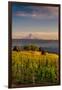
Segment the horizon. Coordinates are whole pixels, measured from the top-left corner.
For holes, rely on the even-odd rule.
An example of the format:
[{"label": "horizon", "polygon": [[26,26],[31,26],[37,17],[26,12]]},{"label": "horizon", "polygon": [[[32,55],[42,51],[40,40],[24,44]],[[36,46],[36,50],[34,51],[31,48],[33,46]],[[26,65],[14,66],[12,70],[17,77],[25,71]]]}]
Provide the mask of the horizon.
[{"label": "horizon", "polygon": [[36,40],[47,41],[58,41],[58,39],[54,40],[56,39],[27,39],[21,38],[23,39],[17,38],[12,38],[12,40]]}]

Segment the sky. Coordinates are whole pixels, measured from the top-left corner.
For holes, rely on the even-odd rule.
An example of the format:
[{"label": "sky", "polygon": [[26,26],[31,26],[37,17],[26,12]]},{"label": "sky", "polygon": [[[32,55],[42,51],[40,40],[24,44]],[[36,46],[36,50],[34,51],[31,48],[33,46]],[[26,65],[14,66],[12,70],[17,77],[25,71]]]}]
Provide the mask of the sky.
[{"label": "sky", "polygon": [[40,6],[25,4],[14,3],[13,5],[12,3],[12,38],[15,39],[13,38],[20,39],[28,38],[35,39],[50,39],[57,40],[58,38],[58,14],[59,14],[58,10],[58,6],[42,6],[42,5]]}]

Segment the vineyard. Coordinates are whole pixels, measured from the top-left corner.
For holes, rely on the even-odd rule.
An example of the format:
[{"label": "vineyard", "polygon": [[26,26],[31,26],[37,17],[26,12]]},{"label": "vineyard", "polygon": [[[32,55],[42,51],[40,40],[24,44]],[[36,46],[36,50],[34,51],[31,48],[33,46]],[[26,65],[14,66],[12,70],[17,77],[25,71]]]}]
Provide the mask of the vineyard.
[{"label": "vineyard", "polygon": [[27,83],[35,85],[36,83],[40,84],[39,83],[43,84],[48,83],[55,84],[53,83],[58,84],[59,80],[58,81],[59,75],[59,70],[58,72],[59,68],[58,63],[58,58],[59,58],[57,54],[47,53],[44,54],[44,55],[40,53],[42,52],[38,51],[22,51],[16,52],[18,51],[12,51],[12,83],[15,84],[29,84]]}]

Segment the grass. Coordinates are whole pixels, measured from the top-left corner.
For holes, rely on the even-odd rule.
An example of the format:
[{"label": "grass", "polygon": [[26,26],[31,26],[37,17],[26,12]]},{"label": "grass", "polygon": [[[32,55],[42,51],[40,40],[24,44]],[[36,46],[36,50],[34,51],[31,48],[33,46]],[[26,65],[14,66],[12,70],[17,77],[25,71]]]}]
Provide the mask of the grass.
[{"label": "grass", "polygon": [[34,85],[38,83],[38,84],[42,83],[41,84],[49,83],[54,84],[58,84],[59,80],[59,70],[58,72],[59,68],[58,63],[59,62],[58,58],[60,57],[56,54],[51,53],[47,53],[43,55],[42,56],[41,52],[37,51],[23,51],[15,52],[17,51],[12,51],[12,80],[13,84],[28,84],[29,83]]}]

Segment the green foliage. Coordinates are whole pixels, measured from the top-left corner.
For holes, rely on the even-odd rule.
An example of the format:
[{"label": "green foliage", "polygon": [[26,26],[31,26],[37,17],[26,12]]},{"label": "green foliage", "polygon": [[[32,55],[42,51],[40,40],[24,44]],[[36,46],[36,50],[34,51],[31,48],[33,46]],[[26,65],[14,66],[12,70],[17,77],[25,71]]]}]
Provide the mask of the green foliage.
[{"label": "green foliage", "polygon": [[56,76],[58,76],[56,72],[59,72],[57,71],[58,65],[58,56],[53,54],[49,55],[51,54],[41,55],[40,52],[36,52],[32,51],[33,52],[27,51],[23,52],[25,51],[17,52],[13,51],[12,54],[12,78],[13,82],[18,83],[16,84],[31,83],[33,84],[38,83],[46,83],[44,82],[49,83],[55,83],[59,80],[57,80],[58,77]]},{"label": "green foliage", "polygon": [[20,51],[20,47],[18,46],[14,46],[13,51]]},{"label": "green foliage", "polygon": [[38,47],[34,45],[26,45],[28,46],[24,46],[24,50],[30,50],[35,51],[39,51],[39,47]]}]

